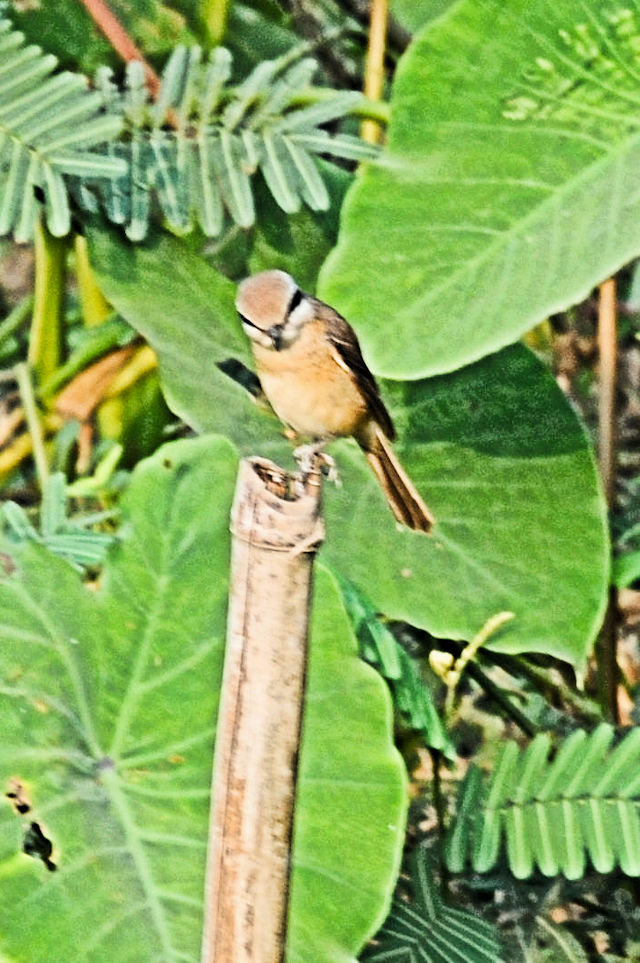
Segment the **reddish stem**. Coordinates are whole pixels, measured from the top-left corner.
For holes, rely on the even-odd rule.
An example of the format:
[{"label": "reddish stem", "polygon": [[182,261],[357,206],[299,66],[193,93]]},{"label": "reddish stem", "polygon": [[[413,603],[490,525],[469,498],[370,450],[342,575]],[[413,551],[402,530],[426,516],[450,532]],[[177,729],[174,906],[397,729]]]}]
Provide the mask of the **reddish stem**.
[{"label": "reddish stem", "polygon": [[145,59],[143,54],[109,8],[105,0],[81,0],[86,9],[96,25],[119,55],[125,62],[140,61],[143,66],[147,88],[153,99],[157,98],[160,87],[160,80],[157,74]]}]

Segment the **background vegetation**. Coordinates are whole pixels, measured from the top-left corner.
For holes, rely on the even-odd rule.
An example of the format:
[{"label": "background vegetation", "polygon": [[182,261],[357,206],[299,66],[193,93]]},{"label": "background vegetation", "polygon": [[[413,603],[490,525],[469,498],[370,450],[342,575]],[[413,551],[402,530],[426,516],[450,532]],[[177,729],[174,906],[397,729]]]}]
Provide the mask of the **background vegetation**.
[{"label": "background vegetation", "polygon": [[[0,353],[2,376],[0,473],[4,490],[0,634],[0,775],[7,798],[0,814],[0,950],[8,961],[198,959],[208,800],[228,579],[228,516],[239,455],[258,453],[291,465],[290,445],[260,396],[233,304],[236,281],[256,270],[281,266],[352,320],[397,424],[401,456],[438,520],[431,539],[397,528],[354,442],[333,445],[343,486],[326,491],[327,532],[314,603],[312,658],[296,823],[288,960],[577,960],[633,959],[640,941],[635,880],[640,871],[636,640],[615,599],[640,576],[636,458],[638,379],[636,269],[640,243],[637,188],[640,20],[635,8],[562,0],[551,9],[541,0],[392,3],[385,49],[377,48],[367,5],[356,0],[230,2],[110,3],[119,33],[93,0],[51,0],[46,4],[5,3],[0,28]],[[615,384],[615,290],[618,271],[620,378]],[[384,55],[384,90],[372,86],[376,56]],[[593,453],[600,437],[604,491]],[[616,410],[622,450],[613,445]]]}]

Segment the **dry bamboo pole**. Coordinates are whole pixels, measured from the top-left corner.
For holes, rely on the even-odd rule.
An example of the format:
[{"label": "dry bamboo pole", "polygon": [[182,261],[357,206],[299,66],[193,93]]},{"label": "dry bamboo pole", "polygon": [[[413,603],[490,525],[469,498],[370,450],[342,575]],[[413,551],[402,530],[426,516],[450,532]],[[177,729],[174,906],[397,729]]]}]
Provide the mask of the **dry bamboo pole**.
[{"label": "dry bamboo pole", "polygon": [[321,511],[321,473],[315,470],[305,483],[264,459],[242,461],[231,518],[232,542],[231,578],[227,640],[214,763],[206,887],[202,963],[280,963],[284,961],[294,803],[307,659],[308,631],[314,557],[324,533]]}]

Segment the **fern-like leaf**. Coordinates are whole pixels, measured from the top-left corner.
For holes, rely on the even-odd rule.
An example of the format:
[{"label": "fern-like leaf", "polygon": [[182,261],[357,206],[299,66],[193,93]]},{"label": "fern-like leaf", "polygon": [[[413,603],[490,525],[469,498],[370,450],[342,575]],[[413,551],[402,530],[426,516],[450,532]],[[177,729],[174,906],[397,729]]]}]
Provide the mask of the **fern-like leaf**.
[{"label": "fern-like leaf", "polygon": [[420,733],[426,745],[442,752],[445,757],[452,760],[456,758],[455,749],[447,734],[433,702],[429,688],[421,678],[416,664],[397,641],[389,629],[378,617],[371,603],[353,583],[341,578],[340,585],[346,607],[359,643],[361,657],[378,671],[388,682],[396,706],[411,728]]},{"label": "fern-like leaf", "polygon": [[64,558],[80,571],[102,564],[108,547],[115,539],[114,535],[106,532],[93,530],[92,525],[109,517],[109,513],[85,517],[70,517],[67,513],[67,501],[65,479],[61,473],[54,473],[49,479],[43,494],[40,519],[40,532],[34,527],[22,507],[11,501],[5,502],[0,509],[0,530],[9,541],[18,542],[32,541],[44,545],[54,554]]},{"label": "fern-like leaf", "polygon": [[601,724],[591,735],[579,729],[565,740],[553,759],[549,759],[551,745],[548,735],[538,735],[523,752],[514,741],[507,743],[489,781],[483,782],[478,769],[471,769],[461,787],[458,799],[458,815],[450,830],[447,847],[447,862],[452,871],[462,871],[469,860],[476,872],[487,872],[497,863],[503,843],[512,873],[518,878],[529,878],[536,866],[546,877],[562,873],[569,879],[578,879],[584,874],[587,855],[598,872],[609,873],[617,864],[627,875],[640,877],[640,729],[634,729],[611,751],[615,731],[611,725]]},{"label": "fern-like leaf", "polygon": [[492,926],[474,915],[444,904],[433,876],[425,848],[421,846],[413,856],[410,869],[414,900],[410,903],[396,900],[389,916],[376,937],[376,942],[362,954],[361,960],[370,963],[478,963],[501,963],[500,945]]},{"label": "fern-like leaf", "polygon": [[[256,216],[251,177],[260,170],[276,202],[288,213],[296,213],[304,204],[315,210],[327,210],[330,199],[314,155],[353,160],[371,159],[378,149],[348,135],[331,135],[321,126],[350,114],[363,98],[356,92],[315,91],[309,85],[316,67],[313,60],[290,53],[277,60],[261,62],[238,87],[229,86],[231,54],[217,47],[204,64],[200,47],[177,47],[166,64],[158,97],[153,103],[147,92],[141,63],[127,65],[125,90],[116,87],[107,68],[98,69],[93,92],[84,77],[67,72],[54,74],[57,61],[34,46],[24,46],[24,35],[12,29],[9,20],[0,20],[0,235],[13,231],[17,241],[30,238],[40,199],[44,202],[49,230],[60,237],[70,229],[70,193],[81,207],[94,213],[101,205],[110,221],[123,225],[130,240],[138,241],[146,235],[154,206],[158,206],[169,225],[178,232],[188,232],[196,219],[207,236],[216,236],[224,229],[225,215],[242,228],[252,227]],[[301,90],[312,102],[300,107]]]},{"label": "fern-like leaf", "polygon": [[39,204],[37,195],[44,199],[47,223],[52,234],[63,237],[70,229],[70,214],[65,177],[71,176],[99,180],[121,176],[126,170],[126,161],[94,150],[98,146],[112,140],[120,134],[124,121],[116,114],[105,114],[101,94],[89,91],[86,78],[67,72],[53,74],[57,64],[56,57],[44,54],[36,45],[25,46],[23,34],[12,29],[10,21],[0,18],[0,236],[13,231],[17,241],[27,241],[31,236]]},{"label": "fern-like leaf", "polygon": [[353,92],[318,93],[321,102],[299,107],[300,89],[308,91],[316,63],[308,58],[292,63],[291,55],[258,64],[240,86],[228,87],[232,56],[223,48],[215,48],[207,63],[202,63],[200,48],[177,47],[164,69],[159,97],[154,105],[147,97],[140,64],[128,65],[126,89],[120,98],[107,70],[99,70],[95,83],[102,92],[106,111],[125,112],[127,139],[115,152],[120,158],[129,155],[130,169],[124,177],[99,186],[109,218],[125,224],[129,238],[136,240],[145,236],[154,196],[172,229],[186,232],[196,218],[207,236],[217,236],[224,226],[225,213],[242,228],[252,227],[256,217],[252,185],[252,176],[260,169],[276,202],[285,212],[296,213],[304,203],[313,210],[326,210],[331,200],[313,155],[321,154],[351,160],[371,159],[377,155],[377,148],[348,135],[331,135],[320,126],[350,113],[361,101],[361,95]]}]

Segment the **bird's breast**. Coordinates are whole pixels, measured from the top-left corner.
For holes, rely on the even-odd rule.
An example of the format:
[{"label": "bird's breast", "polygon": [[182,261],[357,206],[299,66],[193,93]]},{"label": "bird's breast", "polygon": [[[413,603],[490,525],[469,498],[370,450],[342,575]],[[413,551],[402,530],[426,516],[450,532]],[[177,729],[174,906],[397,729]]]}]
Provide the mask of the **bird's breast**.
[{"label": "bird's breast", "polygon": [[337,361],[331,343],[323,336],[323,325],[311,323],[306,325],[296,342],[282,351],[269,350],[254,342],[252,346],[261,383],[266,396],[280,419],[300,434],[317,438],[353,435],[368,416],[366,403],[351,374]]}]

